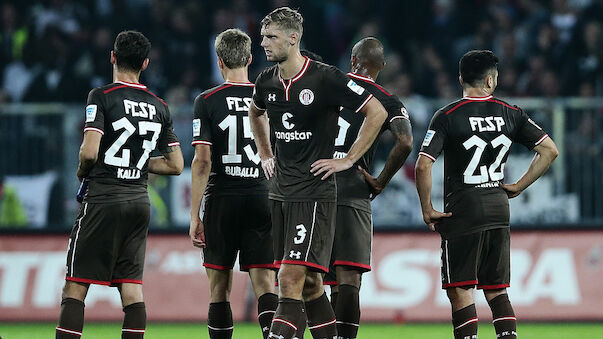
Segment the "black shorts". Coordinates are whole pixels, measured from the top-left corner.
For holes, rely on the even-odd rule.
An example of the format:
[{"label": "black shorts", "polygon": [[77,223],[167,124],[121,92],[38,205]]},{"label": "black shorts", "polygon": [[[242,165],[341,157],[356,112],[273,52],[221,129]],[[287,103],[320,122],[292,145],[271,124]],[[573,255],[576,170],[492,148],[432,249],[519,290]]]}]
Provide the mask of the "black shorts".
[{"label": "black shorts", "polygon": [[510,287],[510,227],[505,227],[480,231],[448,239],[442,239],[441,245],[442,253],[442,266],[441,270],[442,288],[469,286],[476,286],[480,289],[498,289]]},{"label": "black shorts", "polygon": [[271,200],[272,219],[275,254],[275,265],[286,264],[303,265],[313,270],[326,273],[328,269],[335,231],[336,204],[332,202],[287,202]]},{"label": "black shorts", "polygon": [[67,257],[67,271],[66,280],[78,282],[106,285],[113,285],[121,283],[133,283],[142,284],[146,242],[150,215],[150,206],[147,198],[116,203],[83,203],[70,236]]},{"label": "black shorts", "polygon": [[242,271],[247,271],[251,268],[275,268],[273,246],[271,231],[270,213],[267,195],[243,195],[215,196],[206,197],[203,218],[206,246],[203,250],[204,267],[220,270],[229,270],[233,268],[239,250],[239,266]]},{"label": "black shorts", "polygon": [[337,205],[335,238],[331,258],[331,266],[328,273],[325,277],[324,284],[331,285],[336,285],[335,266],[345,266],[351,269],[363,272],[367,272],[371,270],[372,226],[372,217],[371,213],[364,210],[344,205]]}]

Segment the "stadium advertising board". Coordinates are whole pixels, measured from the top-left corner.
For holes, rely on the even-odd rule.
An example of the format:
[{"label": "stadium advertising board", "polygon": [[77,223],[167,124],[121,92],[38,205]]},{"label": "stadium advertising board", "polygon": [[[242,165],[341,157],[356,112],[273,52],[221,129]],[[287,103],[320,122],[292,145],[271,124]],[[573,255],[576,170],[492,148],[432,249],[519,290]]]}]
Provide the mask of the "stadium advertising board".
[{"label": "stadium advertising board", "polygon": [[[554,232],[515,232],[512,236],[512,285],[509,292],[517,314],[523,320],[603,320],[603,309],[599,306],[603,296],[599,281],[603,274],[603,231],[580,232],[558,231]],[[449,303],[440,287],[440,261],[439,236],[429,233],[376,234],[373,249],[373,272],[365,275],[361,292],[363,321],[399,322],[408,321],[449,321]],[[14,236],[2,235],[0,239],[0,321],[55,321],[60,313],[58,308],[64,277],[67,236]],[[201,264],[199,251],[191,247],[187,235],[153,235],[149,236],[144,284],[149,321],[197,321],[206,319],[208,303],[208,282]],[[110,320],[121,321],[122,313],[116,289],[102,286],[93,286],[86,301],[86,320]],[[244,274],[237,271],[234,276],[233,290],[231,298],[234,319],[238,321],[255,319],[255,306],[251,289]],[[478,312],[482,320],[490,319],[490,312],[480,292],[478,299]]]}]

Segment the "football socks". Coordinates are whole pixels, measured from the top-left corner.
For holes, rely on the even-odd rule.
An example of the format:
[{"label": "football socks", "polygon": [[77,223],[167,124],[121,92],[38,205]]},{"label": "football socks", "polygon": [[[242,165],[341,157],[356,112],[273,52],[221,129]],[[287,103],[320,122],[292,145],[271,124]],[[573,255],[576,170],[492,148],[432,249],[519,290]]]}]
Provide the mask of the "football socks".
[{"label": "football socks", "polygon": [[208,326],[207,324],[210,339],[228,339],[232,338],[233,328],[233,324],[231,307],[229,302],[218,302],[216,303],[210,303],[209,307],[208,316]]},{"label": "football socks", "polygon": [[304,338],[304,334],[307,326],[307,314],[305,310],[305,305],[303,309],[302,317],[299,322],[298,327],[294,336],[293,339],[302,339]]},{"label": "football socks", "polygon": [[258,298],[258,303],[257,307],[258,311],[258,320],[262,333],[264,339],[267,339],[273,317],[278,306],[278,296],[273,293],[265,293]]},{"label": "football socks", "polygon": [[303,302],[299,300],[287,298],[280,298],[276,312],[274,316],[268,338],[290,339],[293,338],[300,325],[304,320],[304,315]]},{"label": "football socks", "polygon": [[337,329],[335,315],[328,298],[325,292],[323,295],[318,298],[305,303],[308,319],[308,327],[314,338],[332,338],[337,336]]},{"label": "football socks", "polygon": [[493,317],[493,324],[496,332],[497,338],[504,339],[513,339],[517,338],[516,319],[513,309],[508,297],[508,294],[504,293],[490,300],[489,303]]},{"label": "football socks", "polygon": [[478,324],[478,320],[476,311],[475,304],[472,304],[452,313],[452,320],[454,331],[454,339],[477,339]]},{"label": "football socks", "polygon": [[122,339],[143,339],[146,327],[146,310],[144,302],[137,302],[124,307],[123,309],[124,315],[122,330]]},{"label": "football socks", "polygon": [[336,308],[337,300],[338,296],[338,292],[332,292],[331,295],[331,300],[330,302],[333,309],[334,311]]},{"label": "football socks", "polygon": [[82,335],[84,320],[84,302],[71,298],[64,298],[61,303],[61,308],[58,326],[56,328],[56,339],[79,339]]},{"label": "football socks", "polygon": [[359,288],[355,286],[345,284],[343,285],[339,285],[338,302],[334,310],[337,318],[337,326],[338,338],[347,339],[356,339],[359,326],[360,315],[359,294]]}]

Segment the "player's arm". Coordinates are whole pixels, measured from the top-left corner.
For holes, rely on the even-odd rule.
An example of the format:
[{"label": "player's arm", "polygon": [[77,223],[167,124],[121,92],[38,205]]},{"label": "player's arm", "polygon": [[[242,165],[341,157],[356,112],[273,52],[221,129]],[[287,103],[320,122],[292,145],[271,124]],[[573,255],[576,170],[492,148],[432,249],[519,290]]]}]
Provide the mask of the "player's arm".
[{"label": "player's arm", "polygon": [[379,132],[387,116],[387,112],[380,102],[376,98],[372,97],[360,110],[366,117],[359,131],[358,137],[350,149],[346,157],[342,159],[322,159],[318,160],[311,165],[311,172],[316,176],[324,173],[321,179],[324,180],[334,173],[346,170],[352,167],[371,146]]},{"label": "player's arm", "polygon": [[208,181],[211,169],[211,149],[209,145],[199,144],[195,146],[195,152],[191,167],[191,177],[192,181],[191,190],[191,199],[190,224],[189,235],[194,246],[201,248],[205,247],[204,226],[200,217],[200,213],[202,200]]},{"label": "player's arm", "polygon": [[509,198],[513,198],[517,196],[545,173],[558,155],[559,153],[554,141],[550,137],[546,137],[541,143],[534,147],[535,155],[526,173],[514,184],[503,184],[502,186],[505,190]]},{"label": "player's arm", "polygon": [[97,88],[90,91],[88,95],[87,102],[85,119],[84,136],[79,153],[79,160],[77,174],[79,180],[81,181],[88,176],[98,158],[98,154],[102,137],[104,133],[104,109],[102,92]]},{"label": "player's arm", "polygon": [[166,105],[165,110],[165,114],[162,121],[163,127],[157,143],[157,148],[160,152],[161,156],[149,158],[148,171],[151,173],[162,175],[180,175],[184,166],[184,161],[179,142],[177,137],[174,131],[173,124],[168,107]]},{"label": "player's arm", "polygon": [[415,169],[416,182],[416,186],[420,201],[424,221],[432,231],[435,231],[435,224],[443,217],[450,217],[452,213],[441,213],[433,208],[431,197],[432,181],[432,168],[434,161],[426,156],[420,155],[417,161]]},{"label": "player's arm", "polygon": [[180,175],[183,169],[184,165],[184,161],[180,146],[171,146],[166,149],[166,151],[162,152],[162,156],[154,157],[149,159],[148,171],[151,173],[163,175]]},{"label": "player's arm", "polygon": [[395,138],[395,143],[390,151],[383,169],[376,179],[359,165],[359,169],[364,175],[371,188],[371,200],[381,193],[382,191],[392,178],[402,166],[411,152],[413,145],[412,128],[409,120],[402,118],[391,120],[389,127]]},{"label": "player's arm", "polygon": [[98,157],[98,153],[102,137],[101,133],[94,131],[86,131],[84,134],[84,138],[79,151],[79,162],[78,166],[77,175],[80,181],[87,177],[90,171],[96,162]]},{"label": "player's arm", "polygon": [[256,146],[260,156],[263,170],[268,180],[274,173],[274,156],[272,152],[270,141],[269,132],[270,130],[268,118],[266,110],[260,110],[255,104],[251,104],[249,110],[248,116],[249,114],[250,123]]}]

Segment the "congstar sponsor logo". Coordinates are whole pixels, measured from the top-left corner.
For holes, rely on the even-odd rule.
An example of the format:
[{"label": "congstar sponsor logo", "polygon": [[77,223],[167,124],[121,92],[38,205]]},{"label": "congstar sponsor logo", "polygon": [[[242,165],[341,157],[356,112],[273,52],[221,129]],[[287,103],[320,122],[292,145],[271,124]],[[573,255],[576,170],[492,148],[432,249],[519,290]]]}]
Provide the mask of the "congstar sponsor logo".
[{"label": "congstar sponsor logo", "polygon": [[293,121],[293,114],[288,112],[287,112],[282,115],[281,120],[282,124],[284,128],[291,131],[275,131],[275,137],[280,140],[284,140],[285,142],[296,141],[300,141],[309,140],[312,136],[312,132],[306,131],[299,132],[301,131],[292,130],[296,126]]}]

